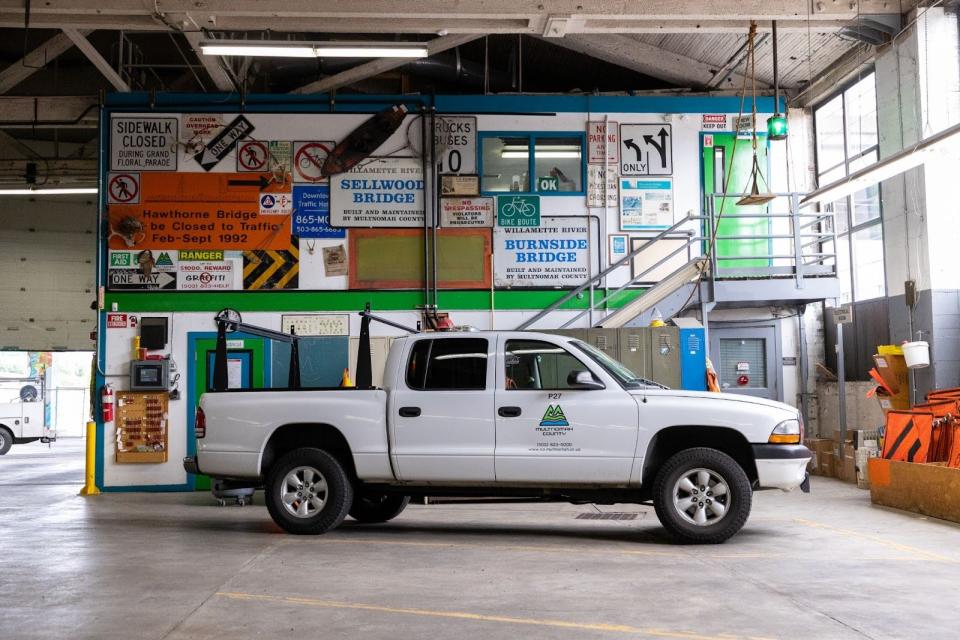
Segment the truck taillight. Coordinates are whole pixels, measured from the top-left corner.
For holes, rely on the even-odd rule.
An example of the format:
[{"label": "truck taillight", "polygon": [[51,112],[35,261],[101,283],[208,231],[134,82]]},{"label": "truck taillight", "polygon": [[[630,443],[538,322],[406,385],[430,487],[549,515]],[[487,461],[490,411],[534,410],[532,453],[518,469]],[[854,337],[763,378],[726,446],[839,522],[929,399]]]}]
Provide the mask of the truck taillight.
[{"label": "truck taillight", "polygon": [[195,424],[195,436],[198,440],[204,438],[206,434],[206,428],[205,415],[202,408],[198,407],[196,411]]}]

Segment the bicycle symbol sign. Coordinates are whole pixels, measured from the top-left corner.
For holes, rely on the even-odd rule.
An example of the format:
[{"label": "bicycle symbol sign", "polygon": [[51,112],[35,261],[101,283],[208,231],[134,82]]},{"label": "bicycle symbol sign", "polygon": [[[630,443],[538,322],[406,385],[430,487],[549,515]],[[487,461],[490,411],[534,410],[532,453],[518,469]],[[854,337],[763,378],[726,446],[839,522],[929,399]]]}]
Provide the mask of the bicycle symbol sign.
[{"label": "bicycle symbol sign", "polygon": [[108,203],[115,204],[135,204],[139,203],[140,189],[139,185],[140,179],[139,173],[111,173],[108,182]]},{"label": "bicycle symbol sign", "polygon": [[540,227],[540,197],[531,195],[505,195],[497,197],[497,222],[500,227]]}]

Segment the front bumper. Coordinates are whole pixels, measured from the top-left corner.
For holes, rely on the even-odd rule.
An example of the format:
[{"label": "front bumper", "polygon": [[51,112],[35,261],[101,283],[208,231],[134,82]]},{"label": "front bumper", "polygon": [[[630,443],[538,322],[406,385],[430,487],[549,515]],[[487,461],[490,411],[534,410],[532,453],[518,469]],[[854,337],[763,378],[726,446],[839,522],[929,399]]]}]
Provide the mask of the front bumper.
[{"label": "front bumper", "polygon": [[186,472],[193,474],[198,474],[200,473],[196,456],[188,456],[183,458],[183,467]]},{"label": "front bumper", "polygon": [[758,475],[758,484],[760,489],[771,488],[790,490],[799,487],[808,487],[807,465],[812,457],[811,451],[802,445],[754,444],[753,449]]}]

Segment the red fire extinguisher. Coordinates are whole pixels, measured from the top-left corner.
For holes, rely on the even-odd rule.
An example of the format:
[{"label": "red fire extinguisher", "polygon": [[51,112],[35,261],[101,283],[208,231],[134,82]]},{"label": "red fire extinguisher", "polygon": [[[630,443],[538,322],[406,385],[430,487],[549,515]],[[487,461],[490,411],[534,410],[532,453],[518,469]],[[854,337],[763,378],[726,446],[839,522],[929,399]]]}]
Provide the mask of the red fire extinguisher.
[{"label": "red fire extinguisher", "polygon": [[114,401],[114,392],[111,384],[107,383],[102,387],[101,400],[102,421],[106,423],[114,421],[114,410],[115,406]]}]

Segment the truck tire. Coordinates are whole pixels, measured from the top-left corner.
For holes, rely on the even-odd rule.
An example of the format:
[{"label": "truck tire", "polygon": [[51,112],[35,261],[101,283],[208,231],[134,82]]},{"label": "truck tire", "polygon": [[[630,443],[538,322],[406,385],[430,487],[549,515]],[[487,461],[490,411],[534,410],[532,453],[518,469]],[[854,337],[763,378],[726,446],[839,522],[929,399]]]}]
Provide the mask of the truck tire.
[{"label": "truck tire", "polygon": [[6,454],[10,449],[13,443],[13,435],[5,426],[0,426],[0,455]]},{"label": "truck tire", "polygon": [[716,449],[701,447],[680,451],[665,462],[655,477],[653,493],[655,510],[661,523],[677,542],[695,544],[715,544],[724,542],[740,530],[747,520],[751,509],[752,491],[749,479],[739,464],[728,455]]},{"label": "truck tire", "polygon": [[375,495],[366,494],[364,495],[356,495],[349,514],[356,521],[367,524],[382,523],[393,519],[402,513],[410,501],[410,496],[405,496],[385,494]]},{"label": "truck tire", "polygon": [[298,448],[280,458],[270,469],[267,477],[265,496],[269,513],[275,522],[288,533],[303,535],[322,534],[339,526],[345,518],[353,503],[353,486],[339,461],[327,452],[313,448]]}]

